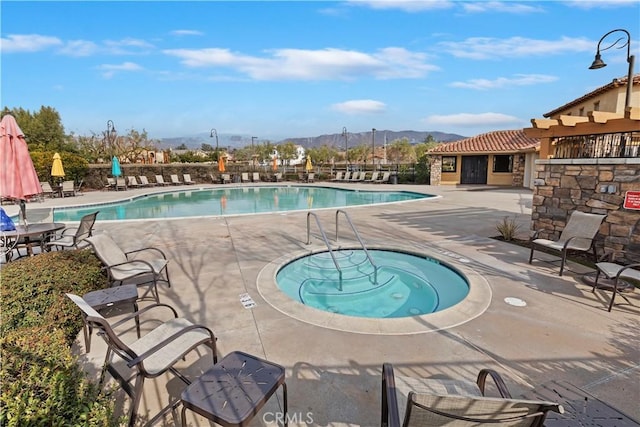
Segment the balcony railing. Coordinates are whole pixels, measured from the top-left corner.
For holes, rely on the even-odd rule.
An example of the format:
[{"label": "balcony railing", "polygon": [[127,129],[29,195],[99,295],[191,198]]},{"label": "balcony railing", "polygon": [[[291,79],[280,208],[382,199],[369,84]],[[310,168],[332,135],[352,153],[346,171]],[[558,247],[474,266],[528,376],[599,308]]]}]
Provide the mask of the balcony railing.
[{"label": "balcony railing", "polygon": [[561,159],[594,158],[640,158],[640,132],[624,132],[621,133],[572,136],[568,136],[557,138],[552,142],[555,147],[554,158]]}]

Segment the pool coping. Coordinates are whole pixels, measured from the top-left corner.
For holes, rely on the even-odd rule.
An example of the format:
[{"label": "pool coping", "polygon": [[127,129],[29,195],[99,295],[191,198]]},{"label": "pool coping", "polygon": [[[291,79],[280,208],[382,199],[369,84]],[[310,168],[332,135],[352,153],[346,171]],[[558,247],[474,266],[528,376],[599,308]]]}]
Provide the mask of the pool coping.
[{"label": "pool coping", "polygon": [[[380,319],[349,316],[323,311],[303,304],[291,298],[277,287],[276,274],[283,266],[298,258],[327,250],[326,246],[315,245],[306,250],[284,255],[267,264],[257,275],[256,283],[259,294],[272,307],[282,313],[299,321],[325,328],[347,332],[362,334],[385,335],[409,335],[433,332],[454,327],[470,321],[483,314],[488,308],[492,299],[492,290],[487,280],[460,259],[454,262],[442,260],[442,254],[427,248],[417,248],[395,244],[393,245],[367,245],[367,249],[377,249],[404,252],[416,256],[433,258],[464,275],[469,282],[469,293],[462,301],[446,309],[433,313],[409,317]],[[339,249],[362,249],[357,246],[344,246]]]}]

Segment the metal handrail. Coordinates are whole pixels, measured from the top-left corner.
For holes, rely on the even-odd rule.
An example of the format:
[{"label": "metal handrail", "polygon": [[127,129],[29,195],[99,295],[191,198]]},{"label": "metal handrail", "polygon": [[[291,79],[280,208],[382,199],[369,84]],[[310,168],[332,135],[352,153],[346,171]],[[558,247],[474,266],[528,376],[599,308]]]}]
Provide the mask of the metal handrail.
[{"label": "metal handrail", "polygon": [[313,216],[315,219],[323,240],[327,247],[330,255],[339,274],[339,291],[342,291],[342,271],[333,252],[330,244],[327,238],[323,228],[316,213],[312,212],[307,212],[307,245],[311,243],[310,236],[310,216]]},{"label": "metal handrail", "polygon": [[351,219],[347,212],[339,208],[336,212],[336,234],[335,241],[338,242],[339,236],[339,214],[343,213],[361,246],[364,252],[370,263],[374,269],[374,284],[378,284],[377,274],[378,268],[371,257]]}]

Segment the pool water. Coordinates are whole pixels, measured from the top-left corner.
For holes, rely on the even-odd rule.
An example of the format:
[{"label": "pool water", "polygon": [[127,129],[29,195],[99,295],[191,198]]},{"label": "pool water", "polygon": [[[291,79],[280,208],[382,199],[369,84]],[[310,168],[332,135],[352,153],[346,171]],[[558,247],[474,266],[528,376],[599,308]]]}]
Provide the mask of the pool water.
[{"label": "pool water", "polygon": [[54,221],[79,221],[85,214],[99,210],[98,220],[128,220],[209,216],[250,214],[328,208],[334,208],[425,199],[433,196],[417,193],[401,191],[369,191],[303,186],[262,186],[260,187],[238,187],[166,192],[144,195],[114,203],[92,205],[73,208],[55,208],[54,213]]},{"label": "pool water", "polygon": [[377,282],[373,267],[362,248],[332,251],[342,272],[342,280],[329,252],[321,252],[299,258],[283,266],[276,274],[276,281],[279,288],[291,298],[308,306],[330,312],[351,316],[373,318],[391,318],[416,316],[435,312],[451,307],[464,299],[469,292],[469,283],[461,273],[435,259],[402,252],[386,250],[367,250],[377,268]]}]

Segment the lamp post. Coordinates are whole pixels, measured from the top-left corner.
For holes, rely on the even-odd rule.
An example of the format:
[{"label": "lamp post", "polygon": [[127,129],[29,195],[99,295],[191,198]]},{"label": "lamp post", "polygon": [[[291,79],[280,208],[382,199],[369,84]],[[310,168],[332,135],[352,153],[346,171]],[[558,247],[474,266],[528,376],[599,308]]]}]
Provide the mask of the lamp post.
[{"label": "lamp post", "polygon": [[219,146],[217,130],[214,128],[211,129],[210,137],[214,137],[215,135],[216,143],[216,151],[215,149],[216,157],[216,161],[219,161],[219,154],[218,149],[219,151]]},{"label": "lamp post", "polygon": [[615,46],[625,38],[618,38],[610,45],[602,49],[599,47],[605,38],[611,34],[617,32],[621,32],[625,33],[627,40],[621,45],[617,47],[619,49],[627,47],[627,61],[629,65],[628,72],[626,93],[625,106],[625,110],[630,106],[632,90],[634,62],[635,58],[634,55],[630,55],[630,47],[631,37],[629,32],[624,29],[615,29],[605,34],[599,41],[597,47],[597,52],[593,62],[589,69],[597,69],[605,67],[606,65],[602,60],[600,52],[611,48]]},{"label": "lamp post", "polygon": [[251,149],[252,155],[252,172],[255,168],[255,164],[256,156],[255,152],[254,141],[258,138],[254,136],[251,137],[252,151]]},{"label": "lamp post", "polygon": [[376,169],[375,168],[375,135],[376,129],[374,128],[372,128],[372,170]]},{"label": "lamp post", "polygon": [[106,138],[110,153],[110,157],[114,155],[114,141],[112,141],[112,137],[116,137],[115,136],[117,132],[115,128],[115,126],[112,120],[108,120],[107,123]]},{"label": "lamp post", "polygon": [[347,128],[345,127],[343,127],[342,131],[342,135],[345,139],[345,159],[347,167],[347,171],[349,169],[348,150],[348,135]]}]

